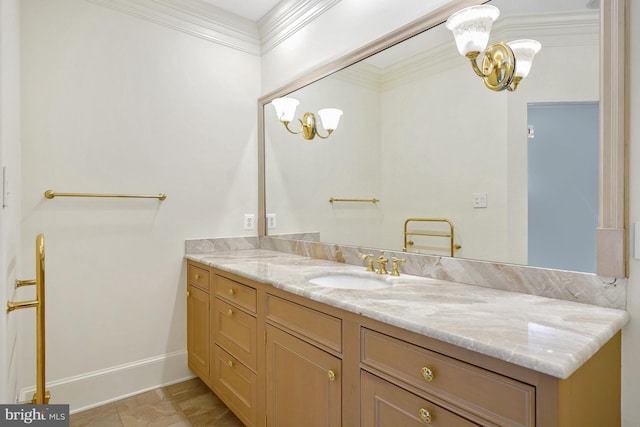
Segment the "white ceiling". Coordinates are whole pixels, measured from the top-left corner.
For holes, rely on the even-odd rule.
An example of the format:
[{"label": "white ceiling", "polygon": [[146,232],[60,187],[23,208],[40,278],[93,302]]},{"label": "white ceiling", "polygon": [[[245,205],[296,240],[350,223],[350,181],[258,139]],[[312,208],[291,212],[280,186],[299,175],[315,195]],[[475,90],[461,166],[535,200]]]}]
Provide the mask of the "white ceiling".
[{"label": "white ceiling", "polygon": [[256,22],[281,1],[279,0],[201,0],[203,1],[224,10],[235,14]]}]

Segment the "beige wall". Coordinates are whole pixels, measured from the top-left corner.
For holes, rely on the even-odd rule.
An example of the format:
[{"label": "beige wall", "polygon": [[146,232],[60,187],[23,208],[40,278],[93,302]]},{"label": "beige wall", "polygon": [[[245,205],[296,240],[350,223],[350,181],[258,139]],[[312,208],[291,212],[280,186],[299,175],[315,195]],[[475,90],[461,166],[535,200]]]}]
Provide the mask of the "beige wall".
[{"label": "beige wall", "polygon": [[[189,238],[247,234],[242,227],[243,213],[257,212],[256,100],[260,94],[260,58],[235,50],[83,0],[23,0],[22,5],[23,202],[22,211],[23,261],[33,259],[33,237],[43,231],[47,247],[47,325],[48,379],[55,402],[71,403],[71,410],[190,376],[186,366],[184,239]],[[167,200],[43,198],[43,192],[48,189],[64,192],[131,193],[167,193]],[[21,388],[34,384],[33,324],[25,320]],[[29,277],[29,265],[23,271]]]},{"label": "beige wall", "polygon": [[[5,166],[5,193],[4,204],[0,210],[0,307],[6,307],[6,301],[21,298],[21,294],[15,295],[14,284],[17,272],[17,256],[20,244],[20,85],[19,5],[17,0],[2,0],[0,4],[0,179],[2,175],[1,167]],[[13,313],[7,316],[0,316],[0,386],[0,403],[13,401],[17,388],[17,369],[20,362],[16,350],[18,346],[17,323],[21,313]]]}]

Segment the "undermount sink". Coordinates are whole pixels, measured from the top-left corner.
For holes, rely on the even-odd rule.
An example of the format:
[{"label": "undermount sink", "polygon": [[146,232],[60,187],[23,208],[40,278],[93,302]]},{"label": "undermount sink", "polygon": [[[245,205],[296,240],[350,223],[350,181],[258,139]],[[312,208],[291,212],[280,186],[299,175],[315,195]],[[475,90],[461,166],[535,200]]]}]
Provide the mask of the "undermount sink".
[{"label": "undermount sink", "polygon": [[376,277],[366,277],[343,274],[333,274],[331,275],[327,275],[316,277],[309,279],[309,282],[319,286],[334,288],[345,289],[371,290],[387,288],[391,285],[383,279],[380,279]]}]

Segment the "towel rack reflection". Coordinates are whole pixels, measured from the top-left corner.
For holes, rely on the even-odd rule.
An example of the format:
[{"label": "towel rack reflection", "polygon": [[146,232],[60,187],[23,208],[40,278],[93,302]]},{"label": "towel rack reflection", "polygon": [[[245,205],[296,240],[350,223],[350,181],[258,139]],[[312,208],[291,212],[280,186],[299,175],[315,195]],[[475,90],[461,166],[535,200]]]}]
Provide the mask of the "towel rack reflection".
[{"label": "towel rack reflection", "polygon": [[[450,238],[450,256],[453,257],[455,250],[461,249],[462,246],[454,243],[454,226],[451,220],[444,218],[408,218],[404,224],[404,240],[403,251],[407,253],[407,247],[414,245],[414,241],[408,240],[408,236],[419,236],[442,237]],[[449,232],[415,231],[408,231],[408,226],[410,222],[441,222],[449,225]]]},{"label": "towel rack reflection", "polygon": [[67,193],[55,192],[52,190],[47,190],[44,194],[45,198],[50,199],[57,197],[90,197],[113,198],[155,198],[161,201],[166,199],[166,194],[162,193],[155,195],[148,195],[126,194],[107,194],[85,193]]},{"label": "towel rack reflection", "polygon": [[375,198],[369,199],[358,199],[338,198],[330,197],[329,200],[330,203],[339,202],[359,202],[374,203],[374,204],[380,201],[380,200]]}]

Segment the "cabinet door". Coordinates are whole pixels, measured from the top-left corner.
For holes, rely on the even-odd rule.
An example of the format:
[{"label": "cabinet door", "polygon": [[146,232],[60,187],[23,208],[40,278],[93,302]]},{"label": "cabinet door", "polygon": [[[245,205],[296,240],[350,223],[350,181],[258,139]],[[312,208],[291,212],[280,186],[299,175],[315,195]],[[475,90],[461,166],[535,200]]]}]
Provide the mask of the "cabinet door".
[{"label": "cabinet door", "polygon": [[191,370],[203,379],[208,380],[209,376],[210,336],[210,314],[209,310],[210,306],[208,293],[192,285],[187,285],[187,337],[188,365]]},{"label": "cabinet door", "polygon": [[445,409],[369,373],[361,370],[361,425],[371,427],[416,427],[428,425],[435,427],[470,427],[479,426]]},{"label": "cabinet door", "polygon": [[267,325],[266,384],[267,426],[288,427],[340,426],[342,413],[341,374],[341,363],[340,359],[277,328]]}]

